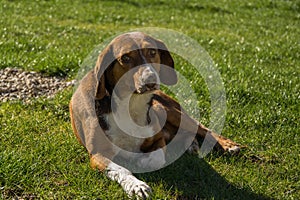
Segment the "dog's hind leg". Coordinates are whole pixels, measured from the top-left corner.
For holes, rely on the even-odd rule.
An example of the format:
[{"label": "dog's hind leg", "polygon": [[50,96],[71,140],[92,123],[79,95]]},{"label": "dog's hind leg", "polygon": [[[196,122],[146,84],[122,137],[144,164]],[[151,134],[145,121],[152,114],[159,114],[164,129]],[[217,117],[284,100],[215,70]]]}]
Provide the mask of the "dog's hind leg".
[{"label": "dog's hind leg", "polygon": [[159,108],[164,107],[165,111],[167,114],[167,118],[166,125],[174,127],[174,130],[178,130],[179,128],[188,132],[192,133],[196,131],[197,136],[203,139],[207,136],[211,142],[216,142],[215,148],[224,152],[237,153],[240,151],[240,145],[225,137],[213,132],[207,128],[199,122],[189,116],[180,105],[177,101],[160,91],[156,91],[153,98],[152,102],[154,110],[159,107]]}]

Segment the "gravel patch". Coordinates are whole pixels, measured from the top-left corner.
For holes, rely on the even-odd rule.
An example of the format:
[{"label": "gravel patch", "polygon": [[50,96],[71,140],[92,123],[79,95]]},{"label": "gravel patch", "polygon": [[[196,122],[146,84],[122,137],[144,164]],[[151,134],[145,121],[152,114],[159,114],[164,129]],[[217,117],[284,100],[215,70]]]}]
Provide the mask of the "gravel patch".
[{"label": "gravel patch", "polygon": [[64,78],[56,77],[45,76],[40,73],[34,72],[30,72],[15,68],[6,68],[0,70],[0,102],[4,102],[16,100],[21,100],[25,102],[29,102],[32,98],[38,98],[42,96],[49,98],[53,97],[57,92],[62,90],[67,87],[75,85],[75,80],[70,81],[66,81]]}]

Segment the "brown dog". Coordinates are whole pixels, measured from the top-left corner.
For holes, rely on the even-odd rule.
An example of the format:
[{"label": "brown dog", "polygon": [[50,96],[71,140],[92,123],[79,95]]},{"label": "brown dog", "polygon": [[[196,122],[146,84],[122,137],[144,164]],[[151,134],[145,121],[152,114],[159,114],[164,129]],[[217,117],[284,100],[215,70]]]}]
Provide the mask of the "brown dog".
[{"label": "brown dog", "polygon": [[[239,152],[240,146],[230,140],[210,131],[198,122],[187,115],[176,101],[159,90],[160,83],[168,85],[176,84],[177,78],[174,68],[174,62],[164,43],[138,31],[121,35],[113,40],[100,54],[95,68],[82,79],[70,103],[71,120],[73,129],[79,141],[87,150],[90,156],[91,166],[104,172],[109,178],[118,182],[129,196],[135,195],[139,198],[147,198],[151,192],[150,186],[134,177],[129,170],[113,161],[117,154],[130,162],[134,161],[138,167],[156,169],[162,167],[166,162],[167,145],[176,139],[178,145],[181,141],[188,150],[197,152],[199,148],[195,136],[203,138],[207,136],[216,142],[216,147],[224,151]],[[180,131],[182,137],[176,137]]]}]

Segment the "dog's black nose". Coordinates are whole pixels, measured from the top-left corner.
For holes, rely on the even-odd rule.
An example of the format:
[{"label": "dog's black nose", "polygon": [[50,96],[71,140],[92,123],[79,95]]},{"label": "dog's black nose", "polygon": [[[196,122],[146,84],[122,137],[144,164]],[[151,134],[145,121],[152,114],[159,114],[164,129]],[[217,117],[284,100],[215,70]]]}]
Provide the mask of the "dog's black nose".
[{"label": "dog's black nose", "polygon": [[148,83],[147,85],[146,83],[146,88],[149,90],[155,89],[157,84],[153,83]]},{"label": "dog's black nose", "polygon": [[160,82],[159,77],[157,73],[154,68],[150,65],[143,65],[145,66],[141,66],[138,71],[135,75],[135,87],[137,92],[139,93],[143,93],[147,91],[151,91],[154,90],[159,89]]},{"label": "dog's black nose", "polygon": [[156,84],[158,80],[157,77],[158,77],[157,74],[153,68],[149,66],[148,66],[143,70],[142,75],[142,77],[141,77],[144,84],[145,85],[150,85],[154,84],[154,85]]}]

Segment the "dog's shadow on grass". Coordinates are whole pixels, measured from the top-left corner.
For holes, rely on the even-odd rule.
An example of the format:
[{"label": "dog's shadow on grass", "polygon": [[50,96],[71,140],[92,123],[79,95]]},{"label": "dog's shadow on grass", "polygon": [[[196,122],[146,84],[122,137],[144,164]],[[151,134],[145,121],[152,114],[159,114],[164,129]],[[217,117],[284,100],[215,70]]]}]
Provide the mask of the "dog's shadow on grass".
[{"label": "dog's shadow on grass", "polygon": [[217,172],[213,168],[213,167],[204,160],[191,155],[184,155],[179,159],[175,162],[168,166],[158,171],[144,174],[137,174],[138,177],[145,180],[148,183],[154,183],[163,182],[165,188],[170,190],[171,192],[177,194],[177,199],[220,199],[248,199],[255,200],[259,199],[264,200],[269,200],[273,199],[259,194],[256,194],[248,189],[238,187],[237,184],[231,183],[229,182]]}]

